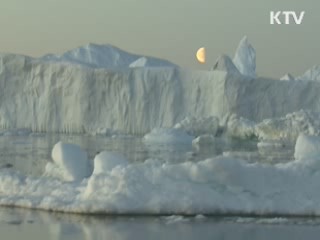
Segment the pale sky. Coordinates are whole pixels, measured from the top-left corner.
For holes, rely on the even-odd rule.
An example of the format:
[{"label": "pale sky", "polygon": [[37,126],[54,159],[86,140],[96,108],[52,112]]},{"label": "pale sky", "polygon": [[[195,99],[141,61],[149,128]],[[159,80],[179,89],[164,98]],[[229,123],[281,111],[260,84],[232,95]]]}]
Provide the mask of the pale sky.
[{"label": "pale sky", "polygon": [[[61,53],[67,50],[89,43],[103,44],[108,43],[130,52],[167,59],[183,67],[194,69],[210,69],[219,55],[225,53],[232,57],[240,39],[246,34],[257,51],[257,71],[260,76],[280,77],[289,71],[294,75],[299,75],[312,66],[320,63],[320,34],[319,30],[320,16],[320,1],[312,0],[201,0],[26,0],[1,0],[0,11],[0,26],[1,30],[0,45],[0,52],[7,52],[24,54],[37,57],[49,53]],[[302,25],[292,25],[270,26],[269,21],[270,10],[285,10],[306,11],[304,20]],[[204,66],[197,63],[194,56],[197,49],[202,46],[207,48],[207,62]]]}]

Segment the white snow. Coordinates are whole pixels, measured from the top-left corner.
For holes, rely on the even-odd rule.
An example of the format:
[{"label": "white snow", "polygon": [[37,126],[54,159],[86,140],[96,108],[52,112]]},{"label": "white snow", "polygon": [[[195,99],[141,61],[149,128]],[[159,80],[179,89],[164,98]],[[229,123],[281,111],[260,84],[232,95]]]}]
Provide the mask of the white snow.
[{"label": "white snow", "polygon": [[92,171],[90,163],[87,156],[87,153],[78,146],[73,144],[67,143],[58,142],[53,148],[52,153],[52,157],[53,163],[49,162],[46,167],[46,176],[53,176],[60,177],[68,181],[72,181],[81,180],[91,175]]},{"label": "white snow", "polygon": [[174,143],[180,143],[191,144],[194,137],[189,135],[185,132],[183,130],[177,129],[171,129],[155,128],[149,133],[144,136],[144,141],[148,142],[149,143],[158,143],[163,144],[163,143],[167,144]]},{"label": "white snow", "polygon": [[249,42],[247,36],[245,36],[240,42],[237,49],[233,60],[234,64],[240,72],[241,74],[254,78],[256,77],[256,54],[255,50]]},{"label": "white snow", "polygon": [[[143,163],[125,164],[119,164],[119,157],[104,158],[103,154],[97,158],[115,160],[117,167],[108,166],[100,172],[80,181],[69,182],[45,177],[36,178],[24,176],[10,169],[0,169],[0,205],[15,206],[70,212],[85,213],[140,214],[228,214],[246,214],[309,215],[320,215],[320,195],[318,189],[318,184],[320,180],[320,161],[319,154],[320,138],[300,135],[296,144],[295,154],[296,160],[285,163],[272,165],[259,163],[249,163],[235,157],[218,157],[197,162],[187,162],[175,164],[162,163],[155,160],[150,160]],[[69,146],[61,148],[72,152],[69,156],[79,155],[79,150]],[[80,170],[83,166],[78,163],[72,167]],[[182,219],[175,217],[170,217],[173,221]]]},{"label": "white snow", "polygon": [[320,81],[320,65],[315,65],[317,66],[314,66],[310,69],[305,72],[302,76],[296,78],[299,80],[316,81]]}]

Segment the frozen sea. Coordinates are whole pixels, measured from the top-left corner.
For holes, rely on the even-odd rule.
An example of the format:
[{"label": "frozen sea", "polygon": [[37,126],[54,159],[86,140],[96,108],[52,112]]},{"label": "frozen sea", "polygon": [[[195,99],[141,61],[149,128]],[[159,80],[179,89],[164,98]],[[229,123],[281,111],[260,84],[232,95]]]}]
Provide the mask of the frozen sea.
[{"label": "frozen sea", "polygon": [[[317,239],[320,233],[320,220],[316,218],[301,218],[297,219],[273,218],[216,217],[210,216],[185,217],[181,216],[124,216],[120,217],[112,216],[94,216],[56,213],[16,208],[9,208],[1,207],[0,212],[0,234],[7,239],[86,239],[94,240],[103,239],[225,239]],[[197,161],[219,155],[239,156],[243,159],[252,162],[257,161],[271,163],[284,162],[293,158],[293,146],[279,146],[270,150],[268,145],[258,148],[256,140],[242,140],[217,138],[215,143],[197,147],[190,144],[148,144],[139,137],[123,136],[106,137],[102,136],[67,135],[47,134],[22,134],[10,134],[0,137],[0,165],[4,167],[13,168],[27,175],[38,176],[42,175],[47,162],[51,160],[51,150],[55,143],[61,141],[77,144],[87,151],[91,160],[98,152],[106,150],[122,153],[128,160],[133,162],[148,159],[156,159],[167,162]]]}]

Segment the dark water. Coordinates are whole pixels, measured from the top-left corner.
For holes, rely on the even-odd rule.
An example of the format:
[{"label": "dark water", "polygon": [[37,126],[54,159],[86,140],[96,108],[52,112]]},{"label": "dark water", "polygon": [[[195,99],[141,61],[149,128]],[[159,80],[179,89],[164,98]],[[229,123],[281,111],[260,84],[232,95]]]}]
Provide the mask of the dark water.
[{"label": "dark water", "polygon": [[305,219],[289,220],[285,219],[280,221],[280,225],[277,219],[252,220],[240,219],[235,218],[231,219],[217,218],[183,218],[176,221],[172,221],[172,217],[96,217],[51,213],[39,211],[32,211],[20,209],[12,209],[2,208],[0,211],[0,225],[1,239],[30,239],[69,240],[73,239],[84,240],[100,240],[104,239],[117,240],[133,239],[146,240],[152,239],[156,240],[181,239],[189,240],[190,239],[240,240],[257,239],[262,240],[277,239],[282,240],[286,239],[290,240],[299,239],[319,239],[320,229],[320,221],[315,219],[311,220]]}]

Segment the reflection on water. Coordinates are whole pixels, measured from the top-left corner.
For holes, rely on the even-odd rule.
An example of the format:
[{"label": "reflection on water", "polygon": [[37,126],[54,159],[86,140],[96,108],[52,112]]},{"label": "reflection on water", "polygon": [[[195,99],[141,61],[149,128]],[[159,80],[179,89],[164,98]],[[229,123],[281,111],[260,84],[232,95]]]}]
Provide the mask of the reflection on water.
[{"label": "reflection on water", "polygon": [[199,219],[195,218],[187,218],[182,221],[174,222],[169,222],[167,217],[101,217],[61,214],[50,213],[39,211],[33,211],[21,209],[14,209],[2,208],[0,211],[0,225],[1,239],[32,239],[67,240],[71,239],[84,240],[93,240],[110,239],[114,240],[137,239],[141,240],[148,239],[161,239],[165,240],[170,239],[211,239],[221,240],[276,239],[318,239],[320,232],[319,221],[313,220],[313,224],[309,224],[308,219],[290,220],[285,224],[275,224],[254,222],[246,223],[238,223],[235,219],[212,218]]},{"label": "reflection on water", "polygon": [[259,161],[271,163],[288,161],[292,158],[293,152],[293,148],[267,149],[257,148],[257,142],[253,141],[243,141],[219,138],[212,143],[206,145],[196,146],[189,144],[151,144],[144,142],[141,138],[129,137],[121,137],[115,138],[99,136],[67,135],[49,134],[45,135],[17,136],[0,136],[0,167],[12,166],[16,169],[28,175],[41,175],[47,162],[51,160],[51,150],[55,143],[62,141],[77,144],[87,151],[90,159],[93,159],[98,152],[106,150],[122,153],[130,162],[142,161],[149,159],[156,159],[166,162],[172,162],[197,161],[223,154],[224,155],[243,159],[250,162]]}]

